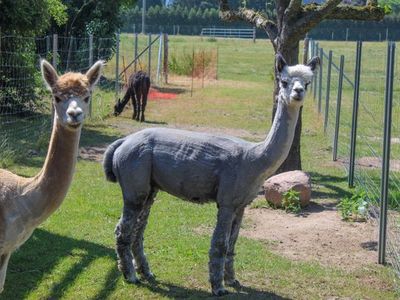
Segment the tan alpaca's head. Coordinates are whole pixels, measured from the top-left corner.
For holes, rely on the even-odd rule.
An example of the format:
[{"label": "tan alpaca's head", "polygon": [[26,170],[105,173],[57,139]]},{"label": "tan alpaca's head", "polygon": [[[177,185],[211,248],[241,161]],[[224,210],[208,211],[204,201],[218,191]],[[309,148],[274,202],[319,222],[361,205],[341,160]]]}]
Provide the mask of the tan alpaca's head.
[{"label": "tan alpaca's head", "polygon": [[59,76],[54,68],[45,60],[41,60],[41,68],[42,76],[48,88],[52,93],[53,99],[53,103],[57,120],[61,125],[69,129],[74,130],[78,129],[82,124],[84,119],[87,114],[89,105],[90,97],[94,87],[99,80],[104,63],[101,61],[96,62],[85,74],[69,72],[63,75]]},{"label": "tan alpaca's head", "polygon": [[279,98],[283,100],[287,105],[298,106],[303,105],[305,95],[308,87],[320,63],[319,57],[314,57],[305,65],[300,64],[292,66],[288,66],[286,62],[281,54],[276,54],[276,68],[278,76],[280,89],[279,92]]}]

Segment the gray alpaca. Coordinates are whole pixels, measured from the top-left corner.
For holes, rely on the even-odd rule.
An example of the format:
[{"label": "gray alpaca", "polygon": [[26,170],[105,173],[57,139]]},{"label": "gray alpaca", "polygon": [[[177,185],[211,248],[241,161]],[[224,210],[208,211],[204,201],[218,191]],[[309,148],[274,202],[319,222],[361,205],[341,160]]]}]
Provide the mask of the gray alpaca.
[{"label": "gray alpaca", "polygon": [[139,283],[135,270],[146,279],[153,279],[143,248],[143,236],[152,204],[158,190],[165,191],[172,195],[197,203],[203,203],[210,200],[216,201],[218,207],[217,222],[212,238],[209,254],[209,278],[213,294],[219,296],[227,293],[223,284],[237,288],[241,286],[235,276],[234,267],[234,251],[245,207],[255,198],[265,179],[275,172],[287,156],[292,143],[299,112],[304,100],[305,92],[319,63],[319,58],[315,57],[306,65],[288,66],[282,56],[278,54],[276,58],[276,66],[279,76],[280,89],[276,114],[272,127],[265,141],[258,143],[251,143],[231,136],[218,136],[210,134],[163,128],[154,128],[146,129],[116,141],[108,147],[104,159],[104,170],[108,180],[114,182],[118,181],[122,190],[124,205],[122,215],[115,231],[116,237],[116,248],[119,268],[128,282]]}]

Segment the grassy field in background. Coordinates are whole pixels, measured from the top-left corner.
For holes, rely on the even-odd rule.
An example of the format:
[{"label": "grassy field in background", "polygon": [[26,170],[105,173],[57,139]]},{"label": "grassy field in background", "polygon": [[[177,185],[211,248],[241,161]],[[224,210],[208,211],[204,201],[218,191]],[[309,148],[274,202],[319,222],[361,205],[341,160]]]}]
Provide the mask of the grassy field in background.
[{"label": "grassy field in background", "polygon": [[[4,291],[0,299],[137,299],[210,298],[208,278],[208,250],[211,237],[206,233],[199,233],[198,229],[215,226],[216,210],[215,204],[196,205],[182,201],[163,192],[159,193],[151,213],[148,227],[145,234],[145,249],[151,266],[159,281],[158,285],[143,284],[138,286],[127,284],[117,269],[114,248],[114,229],[120,215],[122,204],[121,193],[117,184],[106,183],[100,163],[79,159],[73,183],[65,201],[59,210],[35,231],[32,237],[11,258]],[[218,48],[219,54],[218,75],[219,80],[207,82],[203,90],[197,86],[191,97],[187,82],[180,78],[163,87],[169,89],[182,89],[176,100],[149,101],[146,113],[148,123],[138,124],[130,119],[131,112],[127,111],[117,118],[111,116],[115,92],[98,90],[93,98],[93,118],[85,124],[81,142],[82,146],[106,145],[122,135],[142,127],[157,126],[168,126],[213,131],[221,131],[251,140],[263,139],[271,124],[272,93],[273,87],[272,74],[273,58],[272,49],[266,41],[218,40],[209,40],[192,37],[170,37],[170,51],[192,51],[193,47]],[[320,265],[316,263],[295,262],[271,252],[268,244],[240,236],[238,243],[236,265],[238,278],[245,287],[242,293],[228,295],[225,299],[325,299],[330,297],[358,299],[396,299],[391,270],[385,267],[373,265],[350,271]],[[331,164],[331,140],[323,134],[322,119],[316,112],[312,97],[308,96],[305,103],[303,119],[302,155],[303,169],[311,174],[314,185],[320,188],[313,195],[313,201],[336,201],[349,194],[346,175],[342,167]],[[24,156],[7,167],[20,175],[31,176],[38,171],[44,159],[45,149],[42,145],[38,156]],[[121,44],[127,53],[134,48],[125,46],[126,41]],[[115,66],[111,60],[107,67],[107,72]]]}]

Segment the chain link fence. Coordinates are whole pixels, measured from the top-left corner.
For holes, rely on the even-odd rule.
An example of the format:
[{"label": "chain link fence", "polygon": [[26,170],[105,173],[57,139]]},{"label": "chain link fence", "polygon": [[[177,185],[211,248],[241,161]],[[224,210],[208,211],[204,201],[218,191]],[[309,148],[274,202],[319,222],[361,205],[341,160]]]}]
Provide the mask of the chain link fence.
[{"label": "chain link fence", "polygon": [[[346,43],[345,45],[311,41],[310,55],[318,54],[322,59],[322,68],[318,78],[313,82],[313,95],[316,108],[324,121],[324,127],[326,134],[332,138],[332,158],[345,168],[349,177],[349,186],[364,190],[368,203],[368,216],[370,220],[380,227],[379,246],[379,260],[382,264],[387,261],[393,266],[398,275],[400,275],[400,144],[399,136],[400,132],[400,72],[399,68],[400,60],[397,53],[395,59],[391,61],[389,49],[395,48],[393,43]],[[385,122],[391,133],[385,145]],[[388,119],[388,111],[392,110],[392,120]],[[391,157],[384,159],[388,150]],[[389,72],[390,68],[395,70],[393,76]],[[387,197],[385,193],[385,182],[387,182]],[[385,203],[387,203],[387,215],[385,211]],[[390,85],[390,80],[394,80],[394,84]],[[387,170],[388,178],[384,175]]]}]

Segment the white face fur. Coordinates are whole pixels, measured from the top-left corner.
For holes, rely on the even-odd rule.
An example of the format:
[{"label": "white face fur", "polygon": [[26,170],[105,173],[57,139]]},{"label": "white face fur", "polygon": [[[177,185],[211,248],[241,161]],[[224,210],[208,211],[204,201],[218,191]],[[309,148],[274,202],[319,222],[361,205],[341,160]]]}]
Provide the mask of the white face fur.
[{"label": "white face fur", "polygon": [[41,63],[42,76],[48,87],[52,91],[53,97],[53,103],[57,120],[61,125],[71,130],[75,130],[80,128],[87,114],[92,90],[100,77],[103,64],[102,60],[97,62],[84,74],[78,73],[67,73],[61,76],[58,76],[55,70],[47,61],[43,60]]},{"label": "white face fur", "polygon": [[310,84],[317,67],[320,61],[318,57],[314,57],[307,65],[302,65],[288,66],[281,55],[278,54],[276,58],[276,65],[279,76],[279,86],[280,88],[279,92],[280,98],[288,105],[294,105],[299,106],[303,105],[305,95],[309,85]]}]

